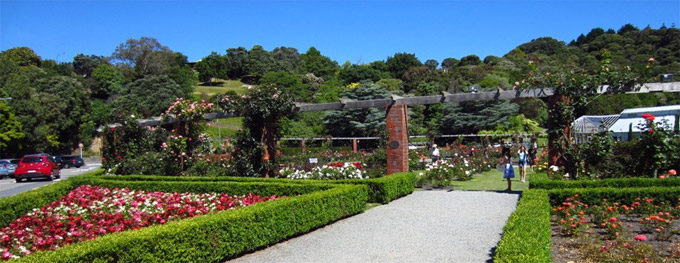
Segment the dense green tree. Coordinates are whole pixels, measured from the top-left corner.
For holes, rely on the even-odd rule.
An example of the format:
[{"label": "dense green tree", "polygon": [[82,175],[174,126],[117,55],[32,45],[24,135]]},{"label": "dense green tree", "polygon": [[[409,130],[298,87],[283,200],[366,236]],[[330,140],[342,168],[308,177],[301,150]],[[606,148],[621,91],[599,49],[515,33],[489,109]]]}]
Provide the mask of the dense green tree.
[{"label": "dense green tree", "polygon": [[109,64],[101,64],[92,71],[92,78],[95,82],[91,89],[91,93],[93,97],[101,99],[107,99],[112,95],[118,93],[122,91],[124,78],[120,72],[113,66]]},{"label": "dense green tree", "polygon": [[325,80],[331,79],[336,71],[338,70],[338,66],[337,62],[333,61],[329,58],[323,55],[314,47],[310,47],[307,52],[301,55],[302,64],[303,72],[311,73],[318,77],[321,77]]},{"label": "dense green tree", "polygon": [[242,47],[236,48],[228,48],[226,52],[227,52],[227,65],[228,65],[227,69],[228,75],[230,79],[239,79],[243,76],[248,74],[247,65],[248,56],[248,52],[246,48]]},{"label": "dense green tree", "polygon": [[406,93],[412,93],[418,86],[421,83],[427,79],[431,72],[427,67],[423,66],[416,67],[412,67],[410,68],[402,74],[401,78],[404,82],[403,83],[403,91]]},{"label": "dense green tree", "polygon": [[279,71],[291,73],[295,73],[299,72],[302,61],[301,60],[301,56],[296,48],[290,47],[281,46],[273,49],[271,53],[272,65],[270,65],[272,71]]},{"label": "dense green tree", "polygon": [[511,117],[517,115],[519,106],[508,101],[485,101],[481,102],[469,102],[457,104],[446,104],[443,108],[443,116],[439,122],[439,129],[442,134],[453,134],[476,133],[481,130],[488,130],[493,129],[499,124],[504,123]]},{"label": "dense green tree", "polygon": [[142,37],[139,39],[129,39],[124,43],[121,44],[116,48],[111,57],[114,63],[124,68],[132,68],[136,77],[142,77],[148,75],[157,75],[161,74],[169,68],[177,64],[175,54],[166,46],[161,45],[157,39],[148,37]]},{"label": "dense green tree", "polygon": [[340,98],[340,94],[347,89],[339,80],[330,80],[324,82],[314,94],[314,102],[319,103],[323,103],[338,102]]},{"label": "dense green tree", "polygon": [[260,85],[273,86],[283,90],[292,95],[295,100],[302,102],[311,102],[311,95],[308,88],[308,85],[304,84],[301,77],[299,75],[293,74],[286,72],[270,72],[266,74],[260,80]]},{"label": "dense green tree", "polygon": [[417,58],[415,54],[405,53],[395,53],[394,57],[388,57],[386,64],[387,68],[394,78],[398,78],[401,79],[404,74],[409,68],[414,67],[419,67],[423,65]]},{"label": "dense green tree", "polygon": [[482,62],[478,56],[476,55],[469,55],[462,58],[461,59],[458,65],[459,66],[474,66],[482,64]]},{"label": "dense green tree", "polygon": [[338,78],[342,81],[347,84],[360,82],[364,80],[369,80],[375,82],[383,78],[388,78],[391,76],[385,72],[378,71],[367,65],[349,65],[341,68],[338,74]]},{"label": "dense green tree", "polygon": [[428,59],[424,64],[429,70],[436,70],[439,65],[439,62],[436,60],[432,59]]},{"label": "dense green tree", "polygon": [[[14,146],[16,149],[16,145],[19,144],[19,140],[25,137],[21,123],[17,119],[8,105],[4,101],[0,100],[0,158],[9,156],[6,150],[10,147],[7,146]],[[0,96],[5,96],[1,91]]]},{"label": "dense green tree", "polygon": [[196,63],[195,67],[199,74],[199,80],[204,82],[208,82],[212,83],[214,78],[228,79],[227,61],[226,57],[218,54],[216,52],[212,52],[211,54],[205,57],[200,61]]},{"label": "dense green tree", "polygon": [[415,91],[415,95],[419,96],[440,95],[443,90],[443,88],[436,82],[422,82],[416,87]]},{"label": "dense green tree", "polygon": [[166,70],[164,74],[166,75],[179,85],[182,92],[188,96],[192,93],[194,89],[193,87],[197,84],[198,80],[197,75],[187,64],[183,66],[173,66]]},{"label": "dense green tree", "polygon": [[270,71],[270,67],[273,63],[270,53],[266,50],[264,50],[262,46],[258,45],[254,45],[248,52],[248,59],[246,65],[248,75],[256,80],[258,80],[265,74]]},{"label": "dense green tree", "polygon": [[113,107],[118,115],[116,118],[127,116],[133,114],[139,118],[145,118],[158,116],[165,111],[170,104],[174,102],[176,98],[186,97],[190,94],[183,92],[181,87],[176,82],[166,75],[151,75],[127,84],[119,96],[113,103]]},{"label": "dense green tree", "polygon": [[483,130],[478,133],[483,134],[503,134],[526,133],[536,133],[541,132],[545,129],[540,128],[539,124],[535,121],[531,119],[526,118],[523,114],[518,114],[518,115],[511,117],[506,122],[500,123],[492,130]]},{"label": "dense green tree", "polygon": [[403,87],[403,81],[399,79],[387,78],[378,81],[376,84],[377,85],[384,89],[389,91],[392,93],[397,93],[397,91],[401,91]]},{"label": "dense green tree", "polygon": [[459,62],[460,61],[454,58],[447,58],[443,60],[441,64],[442,68],[443,69],[448,71],[454,69],[458,64]]},{"label": "dense green tree", "polygon": [[99,65],[104,64],[109,64],[106,58],[102,56],[93,55],[89,55],[77,54],[73,59],[73,70],[78,74],[84,77],[90,77],[92,73]]},{"label": "dense green tree", "polygon": [[494,66],[498,64],[502,59],[499,57],[491,55],[490,55],[486,57],[485,57],[483,61],[483,62],[485,65]]},{"label": "dense green tree", "polygon": [[505,88],[510,87],[508,79],[506,77],[500,76],[495,73],[488,73],[479,83],[479,84],[482,88],[491,90],[492,89],[500,87],[501,88]]},{"label": "dense green tree", "polygon": [[323,122],[324,112],[303,112],[298,114],[287,122],[284,123],[283,128],[285,136],[283,137],[307,138],[322,137],[327,135],[324,129]]},{"label": "dense green tree", "polygon": [[519,106],[519,113],[524,115],[525,117],[535,121],[542,127],[546,127],[548,115],[547,110],[547,104],[542,100],[538,98],[522,98],[511,101]]},{"label": "dense green tree", "polygon": [[389,69],[385,61],[379,60],[369,63],[369,66],[373,69],[377,70],[377,71],[389,73]]},{"label": "dense green tree", "polygon": [[[354,109],[338,111],[329,111],[324,118],[323,124],[331,136],[355,136],[359,137],[366,136],[377,136],[384,132],[385,126],[385,109],[370,108],[368,109]],[[390,93],[386,90],[379,87],[379,86],[369,82],[362,82],[355,88],[342,93],[341,97],[348,99],[358,100],[381,99],[390,98]]]},{"label": "dense green tree", "polygon": [[37,67],[41,66],[42,61],[39,56],[35,54],[33,50],[27,47],[18,47],[16,48],[12,48],[4,51],[0,53],[0,58],[5,58],[11,61],[20,67],[28,67],[32,66]]},{"label": "dense green tree", "polygon": [[540,37],[542,38],[535,39],[527,43],[522,44],[518,48],[522,50],[523,52],[528,53],[532,53],[539,52],[549,56],[564,52],[566,48],[564,42],[555,39],[550,37]]}]

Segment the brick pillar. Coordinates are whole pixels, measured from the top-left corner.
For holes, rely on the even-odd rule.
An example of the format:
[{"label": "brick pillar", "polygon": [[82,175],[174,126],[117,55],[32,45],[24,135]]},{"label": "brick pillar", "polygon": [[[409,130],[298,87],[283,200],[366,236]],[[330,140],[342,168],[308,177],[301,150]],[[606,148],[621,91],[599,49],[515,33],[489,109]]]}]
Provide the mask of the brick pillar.
[{"label": "brick pillar", "polygon": [[357,139],[352,139],[353,145],[353,153],[357,153],[358,151],[357,143]]},{"label": "brick pillar", "polygon": [[400,172],[408,172],[409,169],[408,164],[408,150],[407,109],[407,105],[392,105],[387,108],[386,124],[389,136],[387,147],[387,174],[390,174]]}]

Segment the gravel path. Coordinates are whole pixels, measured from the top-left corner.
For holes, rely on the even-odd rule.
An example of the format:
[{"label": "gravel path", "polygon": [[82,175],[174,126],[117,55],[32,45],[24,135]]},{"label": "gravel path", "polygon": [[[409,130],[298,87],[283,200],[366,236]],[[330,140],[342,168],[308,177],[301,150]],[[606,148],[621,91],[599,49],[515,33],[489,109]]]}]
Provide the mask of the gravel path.
[{"label": "gravel path", "polygon": [[499,242],[503,228],[510,214],[515,210],[519,195],[491,192],[453,191],[417,191],[410,195],[332,224],[312,232],[230,261],[229,262],[394,262],[491,262],[493,249]]}]

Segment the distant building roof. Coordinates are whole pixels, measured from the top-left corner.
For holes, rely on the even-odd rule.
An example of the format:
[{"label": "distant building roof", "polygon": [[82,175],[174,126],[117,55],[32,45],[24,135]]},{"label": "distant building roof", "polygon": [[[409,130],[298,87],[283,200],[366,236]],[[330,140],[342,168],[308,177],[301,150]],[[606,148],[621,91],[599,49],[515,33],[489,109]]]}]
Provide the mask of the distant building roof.
[{"label": "distant building roof", "polygon": [[[631,131],[634,132],[641,132],[640,128],[645,122],[644,118],[641,118],[642,114],[648,113],[655,116],[655,123],[658,125],[666,125],[668,129],[673,129],[675,124],[675,116],[680,113],[680,105],[667,105],[669,106],[646,107],[640,108],[626,109],[621,113],[620,118],[608,129],[612,132],[619,133],[623,133]],[[632,129],[630,128],[632,123]]]},{"label": "distant building roof", "polygon": [[680,105],[670,105],[666,106],[648,107],[640,108],[626,109],[620,113],[622,117],[627,117],[640,116],[645,113],[649,113],[653,115],[674,115],[680,113]]},{"label": "distant building roof", "polygon": [[[631,123],[632,125],[632,132],[641,132],[640,128],[645,122],[645,118],[639,117],[625,118],[621,117],[608,130],[615,133],[624,133],[629,132]],[[657,125],[666,125],[665,129],[673,129],[675,122],[675,115],[661,115],[656,117],[654,121]]]},{"label": "distant building roof", "polygon": [[575,120],[572,126],[573,131],[576,133],[596,133],[608,130],[619,118],[620,115],[584,115]]}]

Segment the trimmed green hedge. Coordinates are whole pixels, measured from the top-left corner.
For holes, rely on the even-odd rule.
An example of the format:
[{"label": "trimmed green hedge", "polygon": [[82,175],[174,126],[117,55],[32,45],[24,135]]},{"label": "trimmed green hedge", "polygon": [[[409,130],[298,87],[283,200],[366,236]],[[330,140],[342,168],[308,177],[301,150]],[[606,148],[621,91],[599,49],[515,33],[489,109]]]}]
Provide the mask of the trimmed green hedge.
[{"label": "trimmed green hedge", "polygon": [[593,188],[610,187],[623,188],[646,187],[680,187],[680,178],[659,179],[657,178],[623,178],[594,180],[563,180],[536,179],[532,178],[530,182],[530,188],[541,189],[553,189],[576,188]]},{"label": "trimmed green hedge", "polygon": [[398,173],[374,179],[358,180],[340,180],[339,183],[348,184],[364,184],[368,186],[370,190],[369,195],[369,200],[370,202],[386,204],[398,198],[409,194],[414,191],[416,178],[414,173],[404,172],[406,173]]},{"label": "trimmed green hedge", "polygon": [[662,201],[672,205],[677,205],[680,197],[680,187],[640,187],[638,188],[578,188],[556,189],[548,190],[551,205],[558,205],[569,197],[579,194],[579,200],[590,205],[596,205],[601,203],[603,198],[613,202],[620,202],[626,204],[634,203],[636,198],[650,198],[660,202]]},{"label": "trimmed green hedge", "polygon": [[404,173],[397,173],[379,178],[367,179],[325,180],[295,180],[279,178],[238,177],[204,177],[182,176],[161,176],[139,175],[109,176],[100,177],[110,180],[127,181],[170,181],[213,182],[249,182],[272,183],[272,182],[304,185],[307,184],[363,184],[368,186],[370,190],[368,202],[386,204],[397,198],[410,194],[415,189],[415,174],[406,172]]},{"label": "trimmed green hedge", "polygon": [[[226,192],[237,194],[252,190],[258,194],[267,194],[288,195],[284,199],[261,203],[240,209],[221,211],[216,213],[145,228],[106,235],[93,240],[67,246],[55,251],[42,251],[16,260],[16,262],[218,262],[254,250],[309,231],[334,221],[363,211],[368,198],[368,187],[361,185],[305,184],[226,182],[171,182],[117,181],[85,176],[70,181],[71,185],[87,183],[110,187],[125,187],[142,190],[157,190],[179,192]],[[300,196],[295,193],[306,193]]]},{"label": "trimmed green hedge", "polygon": [[550,205],[547,191],[543,190],[526,190],[523,193],[516,210],[511,215],[507,223],[504,228],[504,232],[495,252],[494,258],[494,262],[499,263],[552,262],[551,255]]}]

